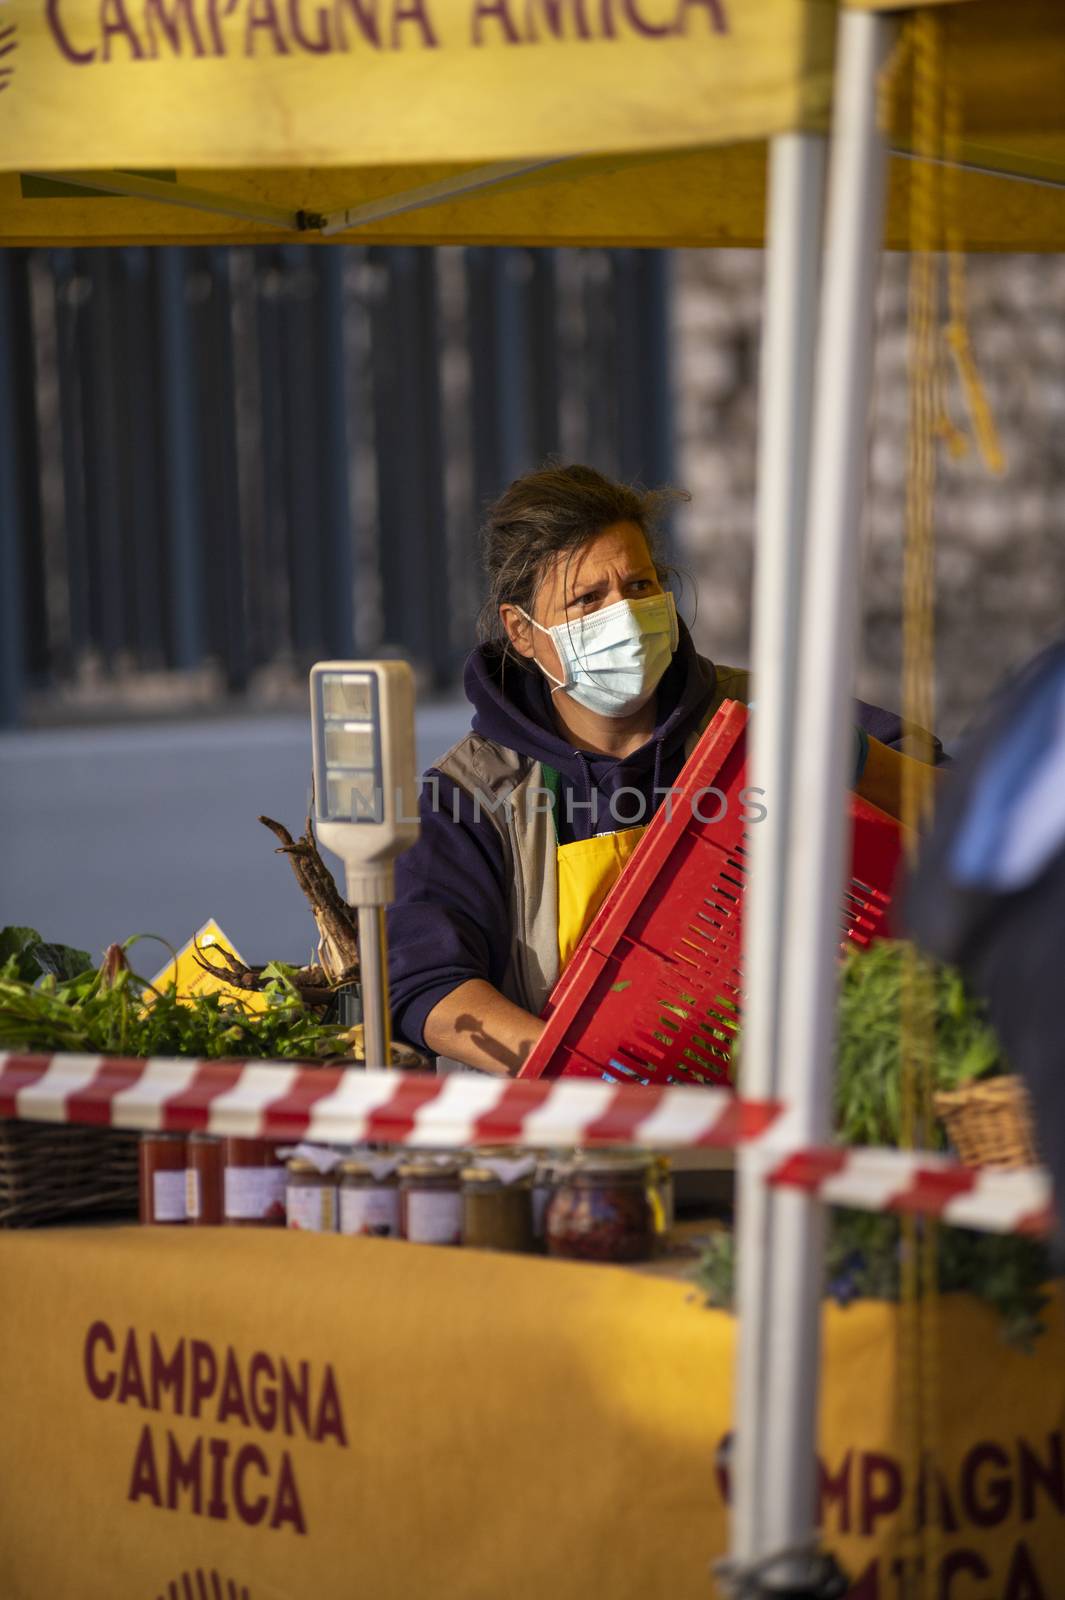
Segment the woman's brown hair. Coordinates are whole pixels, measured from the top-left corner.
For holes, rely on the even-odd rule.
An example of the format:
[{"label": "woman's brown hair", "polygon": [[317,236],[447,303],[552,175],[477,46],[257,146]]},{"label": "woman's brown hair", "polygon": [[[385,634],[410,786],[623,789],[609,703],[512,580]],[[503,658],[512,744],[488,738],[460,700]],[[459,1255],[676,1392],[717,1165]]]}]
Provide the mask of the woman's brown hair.
[{"label": "woman's brown hair", "polygon": [[531,614],[539,586],[551,564],[560,554],[574,553],[607,528],[622,522],[636,524],[644,534],[661,581],[665,582],[671,570],[663,564],[656,546],[662,516],[672,504],[689,497],[673,489],[647,490],[610,479],[595,469],[581,464],[562,465],[549,463],[516,479],[488,510],[481,531],[482,558],[489,589],[479,620],[479,638],[507,649],[507,638],[499,614],[500,605],[510,603]]}]

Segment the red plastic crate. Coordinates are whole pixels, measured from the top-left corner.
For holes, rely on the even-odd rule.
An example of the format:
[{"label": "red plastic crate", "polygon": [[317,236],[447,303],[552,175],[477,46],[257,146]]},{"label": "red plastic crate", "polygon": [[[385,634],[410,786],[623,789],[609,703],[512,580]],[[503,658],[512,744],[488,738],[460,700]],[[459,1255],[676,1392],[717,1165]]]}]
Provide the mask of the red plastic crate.
[{"label": "red plastic crate", "polygon": [[[684,768],[668,813],[665,803],[657,812],[624,874],[595,917],[545,1007],[546,1028],[521,1069],[520,1077],[591,1076],[609,1081],[651,1084],[729,1084],[729,1052],[741,1012],[741,920],[752,805],[744,806],[746,706],[726,701],[708,726]],[[841,919],[842,939],[866,944],[889,933],[891,893],[902,852],[898,823],[855,796],[851,798],[852,854]]]}]

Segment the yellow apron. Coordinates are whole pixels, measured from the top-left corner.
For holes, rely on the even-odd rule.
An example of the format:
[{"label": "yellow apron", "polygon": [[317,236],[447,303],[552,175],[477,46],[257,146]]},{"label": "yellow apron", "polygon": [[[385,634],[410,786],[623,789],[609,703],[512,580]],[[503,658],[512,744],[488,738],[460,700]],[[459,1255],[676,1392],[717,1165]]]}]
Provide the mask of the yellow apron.
[{"label": "yellow apron", "polygon": [[555,823],[557,863],[559,972],[564,970],[584,933],[618,879],[644,833],[645,825],[639,825],[563,845],[558,843],[557,809],[559,789],[559,775],[555,769],[543,764],[544,783],[554,798],[552,814]]}]

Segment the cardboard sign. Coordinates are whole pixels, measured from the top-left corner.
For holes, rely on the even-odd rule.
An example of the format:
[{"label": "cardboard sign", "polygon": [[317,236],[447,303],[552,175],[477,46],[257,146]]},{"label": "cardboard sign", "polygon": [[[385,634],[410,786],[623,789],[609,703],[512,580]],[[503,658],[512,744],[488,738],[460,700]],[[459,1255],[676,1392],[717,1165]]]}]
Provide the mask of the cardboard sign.
[{"label": "cardboard sign", "polygon": [[[264,1011],[269,1004],[267,996],[259,991],[240,988],[217,977],[202,967],[196,958],[196,948],[209,954],[212,949],[223,949],[239,961],[244,960],[213,918],[208,920],[177,953],[176,960],[171,960],[152,978],[152,986],[163,991],[176,981],[179,999],[186,1000],[198,994],[219,993],[228,1001],[239,1003],[250,1011]],[[145,1002],[150,1004],[152,997],[150,991],[145,994]]]},{"label": "cardboard sign", "polygon": [[[248,1600],[406,1600],[430,1594],[444,1600],[708,1599],[710,1563],[726,1551],[728,1471],[719,1449],[730,1428],[735,1324],[727,1314],[707,1310],[688,1284],[618,1269],[369,1239],[241,1229],[55,1229],[0,1235],[0,1586],[5,1600],[144,1600],[216,1593]],[[941,1513],[934,1593],[943,1600],[1058,1600],[1065,1543],[1065,1366],[1060,1305],[1032,1356],[1003,1347],[995,1315],[966,1296],[942,1301],[937,1464],[929,1492]],[[901,1588],[900,1508],[908,1469],[898,1433],[897,1307],[867,1302],[826,1308],[818,1499],[825,1537],[854,1576],[853,1600],[896,1600]]]}]

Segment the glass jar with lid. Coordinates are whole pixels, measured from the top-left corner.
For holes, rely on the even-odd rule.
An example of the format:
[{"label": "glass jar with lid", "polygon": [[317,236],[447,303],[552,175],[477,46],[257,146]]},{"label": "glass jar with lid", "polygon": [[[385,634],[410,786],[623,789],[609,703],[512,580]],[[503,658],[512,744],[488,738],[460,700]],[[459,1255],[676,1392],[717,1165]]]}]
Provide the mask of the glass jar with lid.
[{"label": "glass jar with lid", "polygon": [[294,1157],[287,1162],[286,1197],[286,1224],[288,1228],[304,1231],[336,1232],[337,1190],[337,1177],[333,1171],[323,1171],[312,1161],[303,1157]]},{"label": "glass jar with lid", "polygon": [[656,1250],[656,1233],[653,1158],[645,1155],[607,1152],[581,1155],[559,1171],[546,1214],[547,1249],[550,1256],[590,1261],[617,1262],[648,1260]]},{"label": "glass jar with lid", "polygon": [[375,1237],[398,1237],[400,1233],[400,1206],[398,1162],[395,1157],[368,1155],[346,1160],[339,1167],[339,1230],[342,1234]]},{"label": "glass jar with lid", "polygon": [[529,1253],[534,1248],[533,1225],[533,1172],[529,1170],[512,1175],[506,1171],[503,1163],[495,1165],[487,1161],[464,1167],[461,1174],[463,1213],[462,1240],[464,1247]]},{"label": "glass jar with lid", "polygon": [[184,1134],[164,1132],[141,1133],[139,1144],[139,1216],[142,1224],[157,1225],[184,1225],[187,1221],[186,1196],[186,1138]]},{"label": "glass jar with lid", "polygon": [[459,1245],[462,1239],[462,1197],[460,1189],[460,1173],[463,1163],[460,1159],[449,1157],[420,1157],[406,1161],[399,1167],[400,1223],[402,1237],[410,1242],[426,1244]]}]

